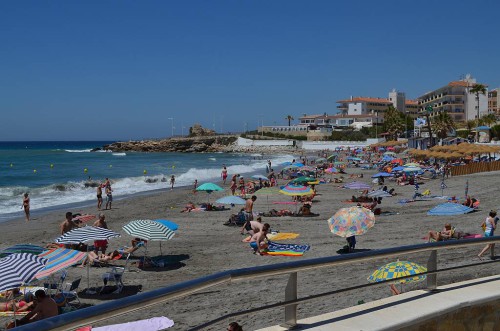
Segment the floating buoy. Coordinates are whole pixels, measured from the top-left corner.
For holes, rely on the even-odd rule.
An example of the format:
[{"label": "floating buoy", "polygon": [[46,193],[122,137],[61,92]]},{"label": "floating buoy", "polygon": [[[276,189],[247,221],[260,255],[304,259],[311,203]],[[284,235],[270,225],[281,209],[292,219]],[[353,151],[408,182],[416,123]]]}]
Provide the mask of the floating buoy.
[{"label": "floating buoy", "polygon": [[145,170],[144,169],[143,174],[147,174],[147,171]]},{"label": "floating buoy", "polygon": [[172,169],[175,169],[175,165],[172,165]]},{"label": "floating buoy", "polygon": [[88,169],[86,168],[84,168],[84,173],[87,173],[88,171]]},{"label": "floating buoy", "polygon": [[55,166],[52,164],[50,164],[50,168],[53,168]]},{"label": "floating buoy", "polygon": [[12,164],[11,162],[10,167],[13,167],[13,163]]},{"label": "floating buoy", "polygon": [[35,173],[38,171],[35,169],[32,171]]},{"label": "floating buoy", "polygon": [[112,168],[112,165],[110,163],[109,167]]}]

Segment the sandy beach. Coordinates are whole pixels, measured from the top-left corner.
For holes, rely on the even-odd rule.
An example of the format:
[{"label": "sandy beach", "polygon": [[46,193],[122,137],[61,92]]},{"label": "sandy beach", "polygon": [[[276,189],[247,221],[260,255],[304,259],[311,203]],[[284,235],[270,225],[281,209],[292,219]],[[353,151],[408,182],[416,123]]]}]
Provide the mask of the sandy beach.
[{"label": "sandy beach", "polygon": [[[122,233],[121,237],[110,241],[109,249],[116,249],[130,244],[131,237],[122,230],[122,226],[135,219],[167,219],[180,224],[177,234],[172,240],[162,243],[162,252],[168,262],[166,268],[140,270],[135,263],[142,254],[141,250],[132,257],[124,278],[125,290],[120,294],[87,295],[79,293],[83,303],[93,305],[226,270],[335,255],[337,250],[345,246],[345,240],[330,233],[326,221],[340,208],[355,205],[343,202],[359,192],[339,188],[339,184],[330,183],[317,186],[318,195],[311,210],[320,217],[293,217],[263,218],[275,231],[300,233],[298,238],[286,242],[311,245],[311,249],[301,257],[261,256],[252,254],[248,244],[242,243],[239,228],[224,226],[230,215],[237,212],[238,207],[223,211],[179,213],[188,200],[197,204],[207,201],[207,194],[200,192],[194,195],[189,188],[179,188],[149,195],[114,201],[112,210],[104,211],[110,229]],[[425,215],[427,211],[445,200],[437,198],[405,204],[398,203],[399,199],[412,198],[414,186],[398,186],[392,181],[386,181],[387,186],[396,190],[397,196],[382,199],[381,211],[392,211],[393,215],[377,217],[375,226],[364,235],[357,237],[357,249],[377,249],[423,243],[428,230],[440,230],[447,221],[464,232],[481,233],[480,224],[491,209],[497,209],[497,188],[500,183],[499,172],[447,178],[444,195],[463,197],[465,182],[469,179],[469,194],[481,200],[479,211],[465,215],[451,217]],[[275,277],[215,288],[163,305],[111,319],[100,325],[118,323],[157,316],[165,316],[175,321],[175,326],[170,330],[184,330],[227,313],[284,300],[285,277]],[[341,268],[321,269],[298,274],[299,297],[366,283],[366,278],[378,267],[390,261],[381,260],[372,263],[354,264]],[[64,220],[65,209],[38,216],[29,223],[22,218],[0,224],[0,249],[18,243],[47,244],[59,236],[59,224]],[[345,293],[299,305],[299,319],[358,304],[360,300],[367,302],[391,295],[388,286],[384,285],[353,293]],[[277,309],[237,319],[246,331],[281,323],[283,319],[283,309]],[[439,268],[478,262],[477,255],[482,246],[476,248],[439,253]],[[457,270],[438,277],[439,283],[448,283],[493,274],[495,267],[485,266]],[[68,271],[68,280],[83,276],[79,291],[85,291],[87,280],[85,268],[72,267]],[[92,267],[90,271],[90,287],[101,286],[101,275],[109,269]],[[425,181],[419,191],[430,189],[433,195],[441,195],[440,179]],[[400,260],[409,260],[426,265],[427,255],[400,256]],[[360,180],[371,184],[369,176],[375,172],[349,167],[348,173],[363,173],[366,177]],[[259,197],[254,208],[257,212],[269,210],[265,197]],[[149,256],[160,256],[159,242],[150,242]],[[224,191],[210,194],[210,201],[230,194],[228,183]],[[96,207],[91,207],[70,211],[97,214]],[[268,201],[291,201],[289,196],[270,197]],[[405,291],[423,287],[424,283],[403,286]],[[209,330],[225,330],[225,322],[214,326]],[[123,265],[124,261],[115,261],[115,265]],[[120,192],[114,192],[119,198]]]}]

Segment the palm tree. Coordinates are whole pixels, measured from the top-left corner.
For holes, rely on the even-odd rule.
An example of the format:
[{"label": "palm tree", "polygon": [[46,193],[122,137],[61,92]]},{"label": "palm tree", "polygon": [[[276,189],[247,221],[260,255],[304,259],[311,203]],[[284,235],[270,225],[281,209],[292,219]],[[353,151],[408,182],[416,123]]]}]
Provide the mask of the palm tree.
[{"label": "palm tree", "polygon": [[291,126],[291,121],[295,119],[290,115],[288,115],[284,118],[287,120],[288,120],[288,126]]},{"label": "palm tree", "polygon": [[[477,116],[476,116],[478,123],[478,127],[479,125],[479,119],[480,121],[479,114],[479,110],[480,112],[479,105],[479,98],[480,94],[481,94],[485,95],[487,91],[486,87],[484,85],[480,84],[476,84],[470,89],[469,93],[474,94],[475,94],[477,103]],[[480,131],[476,130],[476,141],[480,140],[479,139],[479,132]]]},{"label": "palm tree", "polygon": [[497,121],[496,118],[495,114],[488,114],[484,116],[481,119],[484,124],[484,125],[491,126],[492,124],[496,124]]},{"label": "palm tree", "polygon": [[437,116],[433,117],[432,126],[433,131],[436,132],[437,137],[441,139],[443,139],[447,137],[449,132],[455,129],[456,129],[455,123],[448,113],[444,111],[440,112],[439,112]]}]

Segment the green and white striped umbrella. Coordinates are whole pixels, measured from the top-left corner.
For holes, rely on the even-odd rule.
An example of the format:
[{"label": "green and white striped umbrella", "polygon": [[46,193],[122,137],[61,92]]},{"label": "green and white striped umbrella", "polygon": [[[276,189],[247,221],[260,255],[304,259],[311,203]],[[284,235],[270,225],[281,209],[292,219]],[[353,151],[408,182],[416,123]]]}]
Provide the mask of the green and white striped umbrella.
[{"label": "green and white striped umbrella", "polygon": [[135,237],[150,241],[164,241],[169,240],[176,234],[170,228],[158,222],[151,220],[136,220],[132,221],[123,227],[126,233]]}]

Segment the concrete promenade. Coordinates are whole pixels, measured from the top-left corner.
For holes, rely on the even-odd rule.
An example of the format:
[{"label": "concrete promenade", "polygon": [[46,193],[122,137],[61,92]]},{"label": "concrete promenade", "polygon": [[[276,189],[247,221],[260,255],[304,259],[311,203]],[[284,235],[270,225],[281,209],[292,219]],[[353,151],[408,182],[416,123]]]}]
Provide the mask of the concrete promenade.
[{"label": "concrete promenade", "polygon": [[[438,287],[438,292],[430,292],[422,290],[414,291],[372,302],[317,316],[304,319],[298,321],[298,330],[311,330],[320,331],[333,330],[337,331],[372,330],[456,330],[500,330],[500,318],[497,313],[500,302],[500,276],[497,275]],[[279,325],[262,329],[259,331],[279,331],[287,330]]]}]

